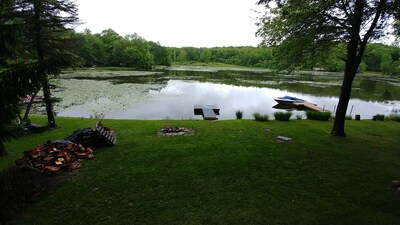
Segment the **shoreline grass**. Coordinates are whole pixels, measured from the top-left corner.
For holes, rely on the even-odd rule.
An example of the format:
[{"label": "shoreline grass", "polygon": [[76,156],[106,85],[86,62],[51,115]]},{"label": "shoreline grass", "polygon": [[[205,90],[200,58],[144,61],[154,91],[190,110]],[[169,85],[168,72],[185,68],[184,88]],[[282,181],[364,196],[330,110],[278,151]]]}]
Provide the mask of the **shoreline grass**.
[{"label": "shoreline grass", "polygon": [[[104,125],[118,131],[118,146],[96,150],[95,159],[83,162],[81,168],[70,174],[64,184],[34,204],[28,212],[18,220],[18,224],[74,224],[283,224],[400,224],[400,201],[395,193],[387,187],[389,182],[400,178],[399,132],[399,123],[390,121],[378,122],[370,120],[356,121],[346,121],[347,138],[333,137],[329,135],[333,121],[292,120],[289,125],[276,121],[260,123],[253,120],[199,121],[170,121],[104,120]],[[24,151],[51,139],[62,139],[78,128],[93,127],[97,119],[58,118],[59,128],[39,134],[32,134],[5,144],[10,154],[0,160],[0,169],[4,170],[13,164],[15,159],[21,157]],[[164,137],[157,136],[157,131],[167,126],[190,127],[196,134],[188,136]],[[293,141],[286,143],[279,143],[274,140],[279,135],[291,137]],[[45,124],[45,117],[33,117],[32,122]]]}]

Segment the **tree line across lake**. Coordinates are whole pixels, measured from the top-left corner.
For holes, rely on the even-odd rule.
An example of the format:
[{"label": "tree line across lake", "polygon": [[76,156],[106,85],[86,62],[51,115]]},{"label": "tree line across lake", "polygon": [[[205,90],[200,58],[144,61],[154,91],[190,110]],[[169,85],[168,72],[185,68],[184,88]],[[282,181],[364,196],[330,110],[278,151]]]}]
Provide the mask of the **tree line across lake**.
[{"label": "tree line across lake", "polygon": [[[156,42],[148,41],[136,34],[127,35],[123,37],[111,29],[107,29],[99,33],[94,34],[89,30],[75,34],[77,45],[75,52],[79,57],[81,66],[117,66],[132,67],[141,70],[148,70],[152,68],[156,65],[162,65],[169,66],[174,63],[179,64],[186,64],[194,62],[211,63],[221,63],[241,66],[273,69],[277,60],[285,60],[275,56],[273,47],[253,47],[249,46],[243,47],[220,47],[206,48],[184,47],[179,48],[175,47],[165,47]],[[359,69],[360,72],[370,71],[377,72],[381,72],[387,75],[400,75],[400,47],[392,46],[376,43],[370,43],[367,48],[362,62]],[[346,45],[342,43],[338,43],[335,47],[318,52],[303,60],[299,69],[303,70],[322,69],[327,71],[340,72],[344,70],[343,59],[346,53]]]}]

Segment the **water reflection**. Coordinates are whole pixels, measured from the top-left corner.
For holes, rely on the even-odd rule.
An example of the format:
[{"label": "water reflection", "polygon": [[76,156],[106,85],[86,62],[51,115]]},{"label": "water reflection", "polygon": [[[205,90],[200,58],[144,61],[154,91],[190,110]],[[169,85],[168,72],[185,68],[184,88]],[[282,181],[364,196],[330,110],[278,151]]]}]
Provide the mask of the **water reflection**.
[{"label": "water reflection", "polygon": [[[330,111],[334,111],[338,102],[341,80],[341,74],[297,74],[274,76],[264,71],[220,70],[213,69],[207,70],[194,69],[190,71],[181,69],[158,72],[114,71],[112,73],[91,71],[87,72],[73,72],[64,75],[59,81],[63,89],[55,93],[55,97],[63,98],[62,102],[56,105],[56,109],[61,116],[87,117],[102,114],[107,118],[142,119],[202,119],[201,116],[195,116],[193,112],[193,106],[198,104],[209,105],[218,105],[221,110],[219,119],[236,119],[235,110],[244,110],[244,118],[250,119],[255,112],[267,114],[272,118],[274,112],[286,109],[272,108],[277,104],[272,98],[289,95],[304,99]],[[354,81],[352,95],[347,114],[361,115],[361,119],[369,119],[376,114],[389,114],[393,111],[400,109],[400,93],[398,80],[358,76]],[[305,118],[303,111],[293,111],[294,117],[298,115]]]},{"label": "water reflection", "polygon": [[[272,108],[277,104],[272,98],[285,95],[296,96],[316,104],[328,110],[333,111],[338,101],[338,98],[326,97],[319,97],[295,92],[291,92],[268,88],[249,87],[191,81],[170,80],[165,87],[159,91],[150,91],[151,100],[145,104],[129,110],[117,112],[106,116],[113,118],[146,119],[150,120],[155,119],[201,119],[201,116],[195,116],[193,112],[193,106],[197,104],[212,105],[218,105],[221,110],[219,119],[234,119],[236,110],[240,109],[244,110],[244,118],[253,118],[252,114],[256,112],[267,114],[272,118],[274,112],[283,110]],[[354,105],[352,115],[360,114],[362,119],[371,118],[374,115],[380,113],[386,114],[394,108],[394,105],[364,101],[355,99],[350,101],[350,106]],[[304,118],[304,111],[294,111],[294,116],[299,115]],[[351,106],[349,108],[348,114],[350,114]]]}]

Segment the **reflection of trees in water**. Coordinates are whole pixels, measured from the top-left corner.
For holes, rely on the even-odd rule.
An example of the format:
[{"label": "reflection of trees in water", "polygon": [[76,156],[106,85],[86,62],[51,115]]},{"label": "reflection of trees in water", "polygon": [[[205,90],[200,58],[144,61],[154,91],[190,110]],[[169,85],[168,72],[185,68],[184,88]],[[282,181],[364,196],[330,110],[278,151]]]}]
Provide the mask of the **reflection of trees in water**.
[{"label": "reflection of trees in water", "polygon": [[[338,97],[340,93],[341,75],[333,74],[322,74],[314,75],[306,73],[285,75],[284,74],[276,75],[272,75],[266,72],[254,71],[232,71],[228,70],[212,71],[211,67],[211,71],[207,70],[201,71],[167,70],[164,75],[170,78],[176,76],[179,79],[203,81],[204,82],[211,82],[215,81],[226,84],[245,86],[261,87],[265,87],[296,92],[318,96],[333,97]],[[365,78],[360,78],[356,77],[351,97],[366,100],[372,100],[379,101],[400,99],[400,94],[397,87],[387,82],[375,79]]]},{"label": "reflection of trees in water", "polygon": [[383,94],[382,97],[384,100],[393,100],[393,97],[391,92],[386,89],[385,90]]},{"label": "reflection of trees in water", "polygon": [[[188,71],[178,67],[176,70],[164,70],[157,72],[149,73],[151,72],[129,71],[123,71],[101,72],[95,77],[86,76],[80,73],[79,77],[73,77],[77,79],[107,81],[115,85],[122,84],[155,84],[150,90],[159,91],[167,86],[169,80],[190,80],[204,82],[210,82],[241,86],[258,87],[264,87],[301,93],[324,97],[338,97],[340,92],[341,79],[341,75],[328,73],[315,75],[308,73],[291,74],[287,75],[283,74],[271,74],[265,71],[252,70],[248,71],[231,69],[225,69],[208,67],[202,68],[193,67],[194,69]],[[397,81],[389,81],[377,78],[356,77],[353,87],[352,98],[377,101],[392,100],[400,100],[400,92]],[[97,74],[97,72],[89,71],[90,73]]]},{"label": "reflection of trees in water", "polygon": [[373,93],[375,90],[377,82],[369,79],[362,79],[359,86],[360,89]]}]

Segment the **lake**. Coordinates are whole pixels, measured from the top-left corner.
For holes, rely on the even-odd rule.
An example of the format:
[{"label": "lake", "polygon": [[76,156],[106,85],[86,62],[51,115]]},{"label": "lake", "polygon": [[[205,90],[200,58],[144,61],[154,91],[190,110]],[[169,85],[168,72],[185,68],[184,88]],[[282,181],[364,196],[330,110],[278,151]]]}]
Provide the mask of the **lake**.
[{"label": "lake", "polygon": [[[54,106],[59,116],[80,117],[97,117],[102,115],[106,118],[151,120],[172,119],[202,119],[201,115],[196,117],[193,112],[194,105],[219,105],[221,114],[218,119],[235,119],[235,110],[244,110],[244,118],[250,119],[255,112],[267,114],[273,119],[273,113],[284,110],[272,108],[277,104],[273,98],[288,95],[304,99],[330,111],[335,111],[341,84],[342,74],[322,72],[308,72],[293,74],[272,75],[267,70],[180,66],[154,72],[130,71],[104,71],[95,69],[89,70],[68,71],[52,81],[58,88],[53,91],[53,96],[62,100]],[[376,77],[357,75],[353,85],[352,97],[347,114],[353,116],[359,114],[362,119],[371,119],[374,114],[389,114],[400,111],[400,80],[387,77]],[[293,110],[294,116],[305,118],[305,112]]]}]

